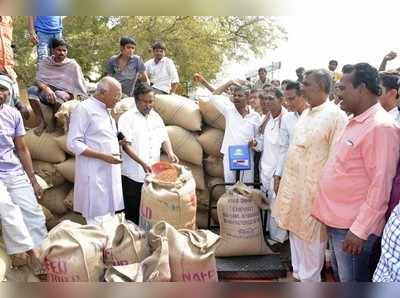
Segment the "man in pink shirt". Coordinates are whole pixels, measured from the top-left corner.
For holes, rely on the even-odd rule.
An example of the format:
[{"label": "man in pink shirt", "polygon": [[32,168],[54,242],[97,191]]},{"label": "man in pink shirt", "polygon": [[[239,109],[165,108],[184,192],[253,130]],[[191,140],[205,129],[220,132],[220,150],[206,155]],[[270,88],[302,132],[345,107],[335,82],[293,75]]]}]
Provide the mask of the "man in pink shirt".
[{"label": "man in pink shirt", "polygon": [[334,269],[341,282],[358,281],[370,281],[370,258],[373,247],[377,239],[382,233],[385,223],[385,213],[387,209],[393,178],[395,174],[400,150],[400,131],[393,119],[378,103],[377,99],[381,92],[379,85],[378,71],[367,63],[355,64],[352,72],[344,75],[339,84],[339,97],[342,102],[342,108],[353,115],[335,146],[331,156],[319,180],[319,191],[313,206],[312,214],[322,222],[327,225],[330,244],[333,250]]}]

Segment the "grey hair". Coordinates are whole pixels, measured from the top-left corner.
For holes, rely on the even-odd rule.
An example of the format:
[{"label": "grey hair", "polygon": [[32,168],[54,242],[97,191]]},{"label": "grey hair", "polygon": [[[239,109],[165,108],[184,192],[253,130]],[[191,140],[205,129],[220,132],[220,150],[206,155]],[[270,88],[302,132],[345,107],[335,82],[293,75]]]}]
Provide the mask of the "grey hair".
[{"label": "grey hair", "polygon": [[323,87],[324,92],[327,94],[329,94],[331,89],[332,81],[330,73],[327,70],[323,69],[315,69],[313,70],[308,70],[305,74],[305,76],[311,76],[315,79],[317,83],[321,84]]},{"label": "grey hair", "polygon": [[99,81],[96,88],[96,93],[103,93],[107,92],[112,86],[118,87],[117,86],[121,87],[120,83],[115,78],[108,76],[106,76]]}]

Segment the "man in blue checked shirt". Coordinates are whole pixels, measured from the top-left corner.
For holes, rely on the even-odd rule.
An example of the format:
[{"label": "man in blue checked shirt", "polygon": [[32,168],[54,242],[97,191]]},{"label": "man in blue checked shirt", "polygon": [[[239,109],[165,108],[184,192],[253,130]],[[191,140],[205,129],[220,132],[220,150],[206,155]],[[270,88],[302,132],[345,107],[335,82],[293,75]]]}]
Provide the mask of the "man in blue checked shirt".
[{"label": "man in blue checked shirt", "polygon": [[373,277],[373,282],[400,282],[400,205],[397,205],[393,211],[385,227],[382,239],[382,251],[379,263]]}]

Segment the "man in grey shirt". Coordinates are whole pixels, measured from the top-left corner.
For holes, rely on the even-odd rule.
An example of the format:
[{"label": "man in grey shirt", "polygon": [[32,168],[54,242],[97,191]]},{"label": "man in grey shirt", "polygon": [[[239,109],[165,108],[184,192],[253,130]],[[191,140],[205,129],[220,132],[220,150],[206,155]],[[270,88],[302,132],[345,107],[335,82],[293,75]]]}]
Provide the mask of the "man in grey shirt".
[{"label": "man in grey shirt", "polygon": [[147,75],[145,71],[145,66],[141,57],[134,54],[136,46],[136,41],[131,37],[122,37],[120,41],[120,54],[112,56],[107,63],[106,68],[107,75],[113,77],[121,83],[123,95],[124,94],[127,96],[132,96],[135,85],[138,78],[142,81],[149,82]]}]

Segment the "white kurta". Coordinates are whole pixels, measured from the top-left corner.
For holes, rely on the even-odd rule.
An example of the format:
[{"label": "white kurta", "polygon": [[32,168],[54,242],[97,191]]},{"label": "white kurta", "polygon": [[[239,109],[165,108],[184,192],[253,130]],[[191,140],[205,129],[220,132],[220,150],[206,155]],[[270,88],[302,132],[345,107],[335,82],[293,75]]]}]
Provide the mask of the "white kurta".
[{"label": "white kurta", "polygon": [[[266,192],[270,205],[273,206],[276,196],[273,187],[273,176],[277,167],[280,155],[280,145],[279,141],[280,133],[280,129],[282,121],[282,117],[287,113],[286,109],[282,108],[281,114],[277,117],[274,118],[269,115],[265,116],[269,118],[266,123],[263,135],[259,134],[257,136],[257,146],[256,150],[262,151],[261,164],[260,177],[262,185],[262,190]],[[271,239],[282,243],[288,239],[287,230],[280,229],[275,221],[269,213],[267,226],[267,230],[269,231]]]},{"label": "white kurta", "polygon": [[96,217],[112,214],[116,211],[124,209],[122,193],[121,172],[121,166],[110,164],[101,160],[84,156],[80,154],[88,148],[108,154],[119,154],[119,145],[117,137],[117,130],[116,125],[105,105],[93,97],[92,97],[80,103],[72,113],[68,136],[68,149],[74,153],[76,159],[75,168],[74,211],[80,212],[86,218],[92,219]]},{"label": "white kurta", "polygon": [[[248,143],[256,137],[257,130],[261,123],[261,119],[260,115],[249,107],[249,113],[243,117],[237,110],[234,104],[227,97],[219,95],[215,95],[210,98],[210,100],[220,112],[224,115],[226,124],[223,142],[220,151],[224,156],[223,162],[224,168],[224,178],[226,183],[232,183],[236,182],[236,173],[229,168],[228,148],[232,145],[248,145]],[[251,170],[243,171],[240,181],[247,183],[254,183],[254,163],[251,159]]]},{"label": "white kurta", "polygon": [[291,142],[293,138],[294,130],[300,116],[300,114],[296,112],[290,112],[282,116],[281,126],[279,136],[279,141],[280,149],[278,163],[276,168],[275,175],[281,177],[283,171],[284,165],[287,159],[287,153]]}]

